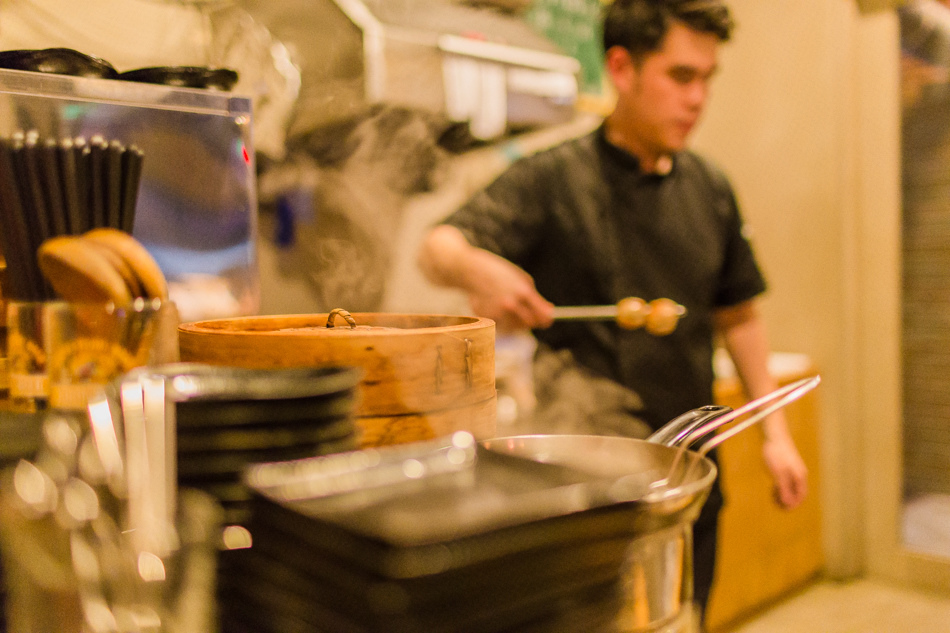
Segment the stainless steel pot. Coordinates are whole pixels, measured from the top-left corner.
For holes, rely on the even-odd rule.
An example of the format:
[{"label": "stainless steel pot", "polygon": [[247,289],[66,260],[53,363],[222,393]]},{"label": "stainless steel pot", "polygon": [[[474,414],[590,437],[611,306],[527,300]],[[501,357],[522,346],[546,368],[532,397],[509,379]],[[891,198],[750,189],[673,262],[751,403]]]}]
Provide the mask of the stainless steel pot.
[{"label": "stainless steel pot", "polygon": [[[649,485],[668,476],[676,458],[676,449],[643,440],[619,437],[571,435],[535,435],[500,438],[483,442],[488,449],[551,463],[561,464],[595,475],[625,481],[632,491],[641,490],[645,493],[638,507],[636,531],[645,535],[632,542],[628,551],[624,582],[625,606],[621,615],[621,632],[666,631],[679,633],[689,631],[693,593],[692,558],[692,527],[717,475],[716,465],[709,459],[689,451],[687,459],[698,462],[689,479],[674,489],[652,491]],[[637,492],[626,492],[622,495],[640,496]]]},{"label": "stainless steel pot", "polygon": [[[644,535],[632,541],[627,554],[624,575],[625,604],[618,628],[621,633],[692,633],[696,628],[692,605],[693,591],[692,528],[717,476],[716,465],[704,455],[712,448],[814,388],[820,379],[816,376],[786,386],[733,411],[726,407],[709,406],[696,409],[674,419],[645,440],[610,436],[574,435],[526,435],[497,438],[482,442],[486,448],[543,462],[557,464],[616,481],[618,496],[639,499],[637,534]],[[746,415],[750,417],[709,440],[697,451],[685,449],[719,428]]]}]

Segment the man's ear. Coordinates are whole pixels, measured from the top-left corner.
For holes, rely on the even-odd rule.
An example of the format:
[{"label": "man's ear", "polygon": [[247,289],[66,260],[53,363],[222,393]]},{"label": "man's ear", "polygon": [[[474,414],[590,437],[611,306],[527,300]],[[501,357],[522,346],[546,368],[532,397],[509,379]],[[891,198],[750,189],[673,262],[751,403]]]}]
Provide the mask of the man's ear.
[{"label": "man's ear", "polygon": [[634,84],[637,72],[637,67],[630,52],[625,48],[621,46],[614,46],[606,51],[605,58],[605,67],[615,87],[620,91],[629,90]]}]

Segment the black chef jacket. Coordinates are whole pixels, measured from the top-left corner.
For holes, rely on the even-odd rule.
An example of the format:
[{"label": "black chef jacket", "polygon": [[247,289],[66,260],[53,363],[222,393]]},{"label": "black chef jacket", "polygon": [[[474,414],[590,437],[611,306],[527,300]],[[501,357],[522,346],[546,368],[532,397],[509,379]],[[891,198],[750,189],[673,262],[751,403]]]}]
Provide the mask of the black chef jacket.
[{"label": "black chef jacket", "polygon": [[520,266],[533,277],[539,293],[556,305],[612,305],[627,297],[639,297],[647,301],[666,296],[688,309],[673,333],[659,338],[643,329],[625,330],[611,322],[557,322],[550,328],[533,332],[539,340],[555,349],[569,348],[579,363],[636,391],[644,402],[644,410],[633,412],[655,429],[687,410],[712,403],[713,310],[751,299],[765,290],[765,283],[748,242],[732,190],[725,177],[708,162],[688,150],[675,154],[668,175],[642,173],[637,158],[606,141],[602,127],[588,135],[522,159],[445,221],[461,230],[470,243],[497,254]]}]

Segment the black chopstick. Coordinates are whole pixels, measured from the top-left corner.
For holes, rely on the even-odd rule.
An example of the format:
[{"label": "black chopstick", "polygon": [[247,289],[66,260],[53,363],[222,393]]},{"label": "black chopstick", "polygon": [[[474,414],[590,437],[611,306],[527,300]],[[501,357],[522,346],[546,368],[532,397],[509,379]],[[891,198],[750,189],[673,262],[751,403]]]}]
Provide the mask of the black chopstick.
[{"label": "black chopstick", "polygon": [[79,207],[79,222],[73,229],[74,234],[81,234],[93,227],[93,215],[91,208],[90,163],[90,157],[91,151],[85,137],[76,137],[73,141],[73,152],[76,168],[77,199]]},{"label": "black chopstick", "polygon": [[105,169],[106,183],[106,212],[105,225],[112,228],[120,228],[121,208],[123,196],[122,185],[122,170],[124,147],[120,142],[114,140],[109,142],[106,151]]},{"label": "black chopstick", "polygon": [[7,262],[7,298],[42,300],[55,296],[38,265],[36,254],[43,242],[53,236],[83,233],[94,227],[110,226],[131,233],[133,229],[144,154],[135,146],[126,147],[118,140],[107,141],[99,134],[87,141],[83,137],[41,140],[37,131],[18,131],[8,139],[0,139],[0,247]]},{"label": "black chopstick", "polygon": [[126,150],[123,156],[122,199],[119,228],[125,232],[132,234],[134,226],[135,216],[144,156],[143,152],[136,145],[130,145]]},{"label": "black chopstick", "polygon": [[58,145],[55,139],[47,139],[41,147],[37,147],[42,169],[41,175],[42,188],[45,194],[50,226],[50,234],[54,236],[68,234],[67,219],[63,199],[63,189],[59,166]]},{"label": "black chopstick", "polygon": [[106,227],[105,176],[106,167],[105,162],[106,158],[105,154],[108,146],[103,137],[97,135],[89,139],[89,146],[90,152],[88,158],[89,171],[88,172],[91,227]]},{"label": "black chopstick", "polygon": [[15,178],[14,191],[19,201],[20,212],[26,227],[24,247],[24,255],[26,259],[24,270],[37,271],[37,275],[30,275],[30,299],[43,299],[47,297],[47,286],[42,276],[38,272],[38,265],[36,261],[36,253],[39,246],[46,238],[45,217],[40,216],[43,210],[42,206],[37,210],[30,183],[31,177],[29,163],[29,155],[26,148],[26,135],[21,132],[16,132],[12,138],[12,153],[13,173]]},{"label": "black chopstick", "polygon": [[9,287],[9,292],[5,292],[6,297],[23,300],[36,300],[42,297],[42,286],[38,268],[32,248],[32,239],[21,202],[14,163],[14,151],[12,141],[4,140],[0,145],[0,206],[0,220],[3,229],[0,233],[7,270],[5,280]]},{"label": "black chopstick", "polygon": [[65,138],[60,140],[58,144],[59,164],[61,171],[60,178],[63,188],[63,196],[67,228],[67,232],[71,234],[81,234],[83,226],[82,217],[83,209],[80,203],[77,179],[77,169],[73,139]]},{"label": "black chopstick", "polygon": [[38,143],[38,136],[34,131],[25,135],[22,146],[18,148],[15,160],[20,166],[18,172],[19,188],[27,205],[27,216],[33,218],[33,234],[35,241],[34,250],[52,234],[51,224],[47,205],[40,176],[41,170]]}]

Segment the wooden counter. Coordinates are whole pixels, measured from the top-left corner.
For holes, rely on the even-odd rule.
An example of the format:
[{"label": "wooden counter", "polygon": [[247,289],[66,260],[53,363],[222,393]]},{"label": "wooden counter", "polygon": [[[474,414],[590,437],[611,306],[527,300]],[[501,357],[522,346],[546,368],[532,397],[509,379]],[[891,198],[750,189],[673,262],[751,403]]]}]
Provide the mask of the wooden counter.
[{"label": "wooden counter", "polygon": [[[808,497],[800,507],[790,511],[781,509],[773,500],[772,481],[761,457],[761,429],[749,429],[720,445],[721,479],[727,506],[721,515],[717,570],[707,613],[707,625],[710,633],[727,633],[734,624],[805,585],[821,572],[824,564],[821,531],[820,486],[817,400],[821,391],[820,387],[785,408],[790,430],[809,470]],[[736,408],[745,401],[737,379],[719,379],[716,384],[716,402]],[[779,383],[784,384],[812,375],[815,371],[808,370],[780,376]]]}]

